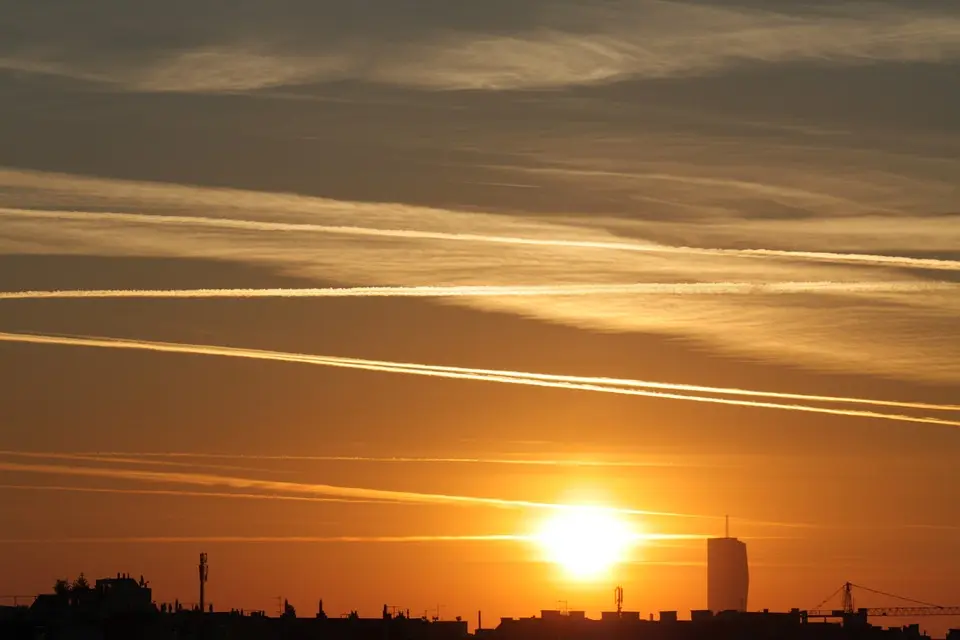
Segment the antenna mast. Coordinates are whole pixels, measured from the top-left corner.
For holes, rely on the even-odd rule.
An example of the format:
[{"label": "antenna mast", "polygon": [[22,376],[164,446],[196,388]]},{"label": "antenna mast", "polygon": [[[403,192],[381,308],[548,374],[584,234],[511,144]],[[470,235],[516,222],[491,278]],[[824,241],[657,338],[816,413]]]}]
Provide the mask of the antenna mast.
[{"label": "antenna mast", "polygon": [[199,606],[201,614],[205,611],[205,585],[208,579],[208,574],[207,553],[201,552],[198,568],[199,578]]},{"label": "antenna mast", "polygon": [[620,617],[622,612],[623,596],[623,590],[622,586],[617,586],[615,589],[615,599],[616,609],[618,617]]},{"label": "antenna mast", "polygon": [[725,537],[728,538],[730,537],[729,516],[730,515],[726,515],[725,518]]}]

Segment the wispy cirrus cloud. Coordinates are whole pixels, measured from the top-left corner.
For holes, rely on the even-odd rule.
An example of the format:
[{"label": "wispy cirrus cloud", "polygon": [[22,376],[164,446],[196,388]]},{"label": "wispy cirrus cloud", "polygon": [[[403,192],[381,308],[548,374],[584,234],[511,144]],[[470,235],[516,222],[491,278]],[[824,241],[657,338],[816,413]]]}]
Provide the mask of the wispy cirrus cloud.
[{"label": "wispy cirrus cloud", "polygon": [[[214,475],[194,472],[150,471],[146,470],[0,461],[0,471],[30,474],[55,475],[79,478],[96,478],[148,483],[206,487],[218,487],[241,490],[262,492],[266,495],[322,496],[352,500],[368,500],[415,504],[487,507],[505,509],[539,509],[558,510],[579,509],[583,506],[523,500],[369,488],[269,480],[246,477]],[[687,518],[714,518],[712,516],[652,511],[639,509],[609,507],[609,509],[623,514]]]},{"label": "wispy cirrus cloud", "polygon": [[188,497],[203,498],[251,500],[268,500],[310,503],[379,504],[397,504],[391,500],[375,500],[278,494],[274,493],[255,493],[231,491],[196,491],[181,489],[136,489],[109,487],[97,487],[74,485],[67,486],[46,484],[38,485],[14,484],[0,484],[0,489],[17,491],[83,493],[115,495],[158,496],[183,498]]},{"label": "wispy cirrus cloud", "polygon": [[[71,211],[0,208],[0,216],[87,222],[110,222],[192,227],[208,227],[244,231],[317,233],[333,235],[420,240],[553,247],[568,249],[594,249],[661,254],[683,254],[691,256],[708,256],[750,258],[785,258],[812,262],[845,263],[930,270],[960,271],[960,260],[920,258],[872,254],[754,248],[736,249],[669,245],[645,241],[621,242],[610,240],[598,240],[526,237],[409,229],[397,229],[341,225],[271,222],[245,219],[89,211]],[[776,292],[777,286],[781,286],[789,292],[789,283],[770,286],[770,292]],[[509,285],[477,285],[482,286],[499,286],[502,292],[507,292]],[[664,283],[645,283],[651,285],[670,286]],[[869,284],[860,283],[864,289],[871,288]],[[595,284],[591,286],[628,286]],[[711,283],[725,285],[736,283]],[[581,289],[592,285],[580,285]]]},{"label": "wispy cirrus cloud", "polygon": [[[775,10],[656,0],[640,2],[615,2],[592,6],[567,1],[536,5],[536,21],[521,20],[526,11],[492,8],[490,19],[467,26],[443,18],[414,27],[404,20],[379,25],[359,23],[321,38],[297,24],[262,26],[260,37],[251,37],[252,23],[205,24],[201,13],[190,36],[152,42],[145,37],[141,50],[114,57],[84,41],[67,38],[41,46],[33,42],[0,56],[0,67],[100,81],[135,91],[231,92],[289,85],[315,84],[347,79],[435,90],[464,89],[526,89],[602,83],[634,78],[658,78],[716,73],[748,64],[771,64],[800,61],[859,66],[879,61],[922,62],[952,61],[960,57],[960,16],[945,6],[938,12],[878,3],[845,3],[821,12],[791,10],[786,4]],[[345,23],[334,7],[307,9],[299,20],[323,33],[330,23]],[[36,39],[43,43],[44,33],[38,29]],[[124,5],[114,11],[130,11]]]}]

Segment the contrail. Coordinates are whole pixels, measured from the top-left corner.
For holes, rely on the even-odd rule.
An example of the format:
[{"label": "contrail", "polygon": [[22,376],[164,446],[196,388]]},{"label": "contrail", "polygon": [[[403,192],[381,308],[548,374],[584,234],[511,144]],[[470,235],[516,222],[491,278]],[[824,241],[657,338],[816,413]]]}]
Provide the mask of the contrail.
[{"label": "contrail", "polygon": [[[127,462],[137,464],[151,464],[149,458],[216,459],[266,461],[288,461],[397,463],[504,465],[533,466],[639,468],[689,466],[672,462],[620,460],[556,459],[444,457],[396,456],[275,455],[179,452],[106,452],[56,453],[0,451],[0,455],[37,458],[68,459],[109,462]],[[271,469],[260,469],[249,467],[220,466],[202,464],[201,467],[245,470],[250,471],[276,471]],[[195,467],[199,465],[187,463],[180,464],[153,462],[160,465]]]},{"label": "contrail", "polygon": [[[492,374],[479,374],[423,365],[400,363],[385,363],[367,360],[215,346],[114,339],[5,333],[0,333],[0,341],[42,344],[110,348],[245,358],[302,363],[333,367],[466,380],[487,381],[550,388],[587,391],[738,406],[806,412],[948,426],[960,426],[960,421],[859,410],[822,407],[693,395],[605,385],[528,377],[507,372]],[[939,409],[944,409],[939,405],[930,405]]]},{"label": "contrail", "polygon": [[278,469],[270,469],[242,466],[202,463],[198,464],[166,460],[146,459],[150,456],[117,456],[94,453],[40,452],[8,451],[0,451],[0,456],[48,459],[60,459],[80,461],[162,466],[170,467],[205,468],[219,470],[272,473],[277,473]]},{"label": "contrail", "polygon": [[[356,360],[356,362],[381,366],[469,374],[503,376],[549,381],[654,389],[752,397],[796,400],[810,402],[851,404],[936,411],[960,411],[960,405],[915,402],[764,391],[734,388],[659,382],[607,377],[577,376],[421,364],[366,360]],[[400,290],[411,289],[403,287],[371,288],[360,288],[345,289],[243,289],[166,291],[160,290],[37,292],[14,292],[0,293],[0,299],[53,298],[99,298],[118,297],[158,297],[207,297],[233,297],[235,291],[238,297],[286,297],[283,292],[292,292],[291,297],[310,297],[312,292],[349,291],[348,295],[369,290]],[[414,287],[412,289],[426,291],[447,288],[441,287]],[[935,283],[951,288],[960,288],[960,283]],[[846,284],[842,283],[807,283],[812,284]],[[911,283],[886,283],[907,285]],[[873,283],[859,283],[872,286]]]},{"label": "contrail", "polygon": [[[255,500],[285,501],[311,503],[369,504],[377,505],[399,505],[404,504],[393,500],[369,500],[329,497],[313,497],[300,495],[193,491],[188,490],[140,489],[54,485],[0,484],[0,490],[47,491],[73,493],[85,493],[119,495],[133,495]],[[949,531],[959,531],[960,525],[914,524],[907,523],[878,527],[884,529],[899,529]],[[710,536],[698,534],[644,534],[650,539],[669,541],[698,540]],[[861,527],[849,526],[816,525],[818,529],[859,530],[877,530],[877,526]],[[786,536],[738,536],[742,539],[753,540],[793,540],[797,538]],[[748,520],[749,524],[781,526],[808,527],[812,525],[799,523],[792,524]],[[690,516],[692,517],[713,518],[710,516]],[[186,453],[174,455],[193,456]]]},{"label": "contrail", "polygon": [[[0,470],[4,471],[110,479],[210,487],[226,487],[235,489],[280,492],[289,494],[334,496],[340,498],[424,504],[478,506],[485,506],[508,509],[532,509],[573,510],[583,508],[573,505],[494,498],[351,487],[323,484],[312,484],[192,473],[85,467],[45,464],[29,464],[0,461]],[[700,518],[715,518],[709,516],[610,507],[604,510],[623,514],[664,517]]]},{"label": "contrail", "polygon": [[[532,543],[537,541],[536,536],[521,534],[479,534],[477,535],[407,535],[385,536],[191,536],[102,537],[90,537],[47,539],[0,539],[0,544],[168,544],[181,543],[262,544],[267,543],[302,544],[353,543],[426,543],[489,542]],[[703,535],[660,534],[668,537],[663,539],[705,540],[708,536]],[[635,542],[655,542],[660,537],[650,537],[641,534],[635,538]],[[645,564],[644,560],[632,563]],[[659,562],[656,564],[672,564],[667,562]]]},{"label": "contrail", "polygon": [[738,249],[704,248],[630,242],[537,238],[399,229],[387,229],[340,225],[322,225],[306,223],[284,223],[239,219],[107,212],[46,211],[10,208],[0,208],[0,213],[11,216],[58,220],[116,222],[177,226],[199,226],[258,231],[337,234],[342,235],[502,244],[526,246],[544,246],[558,248],[611,250],[650,253],[724,256],[754,258],[769,257],[841,263],[853,263],[878,266],[954,271],[960,271],[960,261],[883,255],[821,252],[768,249]]},{"label": "contrail", "polygon": [[960,283],[903,281],[879,282],[812,281],[808,282],[774,282],[621,283],[612,284],[528,285],[381,286],[308,288],[265,288],[138,290],[41,290],[0,292],[0,300],[85,299],[150,299],[283,298],[404,297],[427,298],[464,297],[538,297],[628,295],[735,295],[825,293],[917,293],[939,291],[960,290]]},{"label": "contrail", "polygon": [[810,402],[831,403],[840,403],[886,407],[955,412],[960,411],[960,405],[915,402],[911,401],[894,401],[864,398],[762,391],[736,388],[658,382],[618,378],[549,374],[476,368],[470,368],[383,361],[363,361],[391,367],[416,369],[427,368],[433,371],[493,376],[507,376],[528,379],[569,383],[682,391],[727,395],[798,400]]},{"label": "contrail", "polygon": [[88,487],[53,485],[27,485],[1,484],[0,489],[11,490],[68,492],[79,493],[93,493],[127,495],[145,495],[179,497],[189,497],[284,501],[314,503],[375,504],[379,505],[400,504],[393,500],[373,500],[327,497],[318,497],[278,494],[265,494],[230,492],[212,492],[180,490],[144,489],[130,489],[95,487]]},{"label": "contrail", "polygon": [[158,536],[136,537],[106,537],[43,539],[0,539],[0,544],[23,544],[28,543],[51,544],[154,544],[177,543],[233,543],[248,544],[281,543],[289,544],[296,543],[425,543],[448,542],[528,542],[534,540],[531,536],[507,534],[493,535],[419,535],[397,536]]}]

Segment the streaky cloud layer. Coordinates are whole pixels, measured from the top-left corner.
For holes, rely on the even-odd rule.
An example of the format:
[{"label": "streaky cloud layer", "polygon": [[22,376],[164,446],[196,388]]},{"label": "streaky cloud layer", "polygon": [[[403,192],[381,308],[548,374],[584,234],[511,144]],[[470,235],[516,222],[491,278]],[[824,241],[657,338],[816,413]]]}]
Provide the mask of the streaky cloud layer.
[{"label": "streaky cloud layer", "polygon": [[15,217],[92,222],[120,222],[191,227],[208,227],[267,232],[297,232],[407,239],[539,246],[575,249],[588,249],[672,254],[677,253],[690,255],[771,258],[780,258],[931,270],[960,271],[960,260],[930,259],[885,255],[768,249],[763,248],[733,249],[662,245],[648,242],[619,242],[483,235],[467,233],[347,226],[335,226],[304,223],[280,223],[251,220],[209,217],[85,211],[47,211],[0,208],[0,214]]},{"label": "streaky cloud layer", "polygon": [[[583,508],[575,505],[495,498],[340,486],[324,484],[312,484],[193,473],[43,464],[0,461],[0,471],[135,481],[140,482],[215,487],[279,493],[286,495],[331,496],[339,498],[419,504],[474,506],[508,509],[535,509],[566,510]],[[607,510],[625,514],[685,518],[715,518],[716,516],[698,515],[625,508],[602,507]],[[788,523],[782,523],[786,526],[799,526]]]},{"label": "streaky cloud layer", "polygon": [[220,492],[181,490],[146,489],[133,489],[83,486],[0,484],[0,489],[9,490],[66,492],[71,493],[94,493],[120,495],[164,496],[181,498],[188,497],[226,499],[271,500],[296,502],[317,503],[372,504],[383,505],[398,504],[391,500],[374,500],[328,497],[319,497],[270,493]]},{"label": "streaky cloud layer", "polygon": [[19,457],[45,459],[58,459],[82,461],[117,463],[152,466],[203,468],[217,470],[277,473],[276,469],[259,468],[246,466],[221,464],[184,462],[171,459],[152,459],[147,456],[134,455],[126,456],[116,456],[91,453],[65,452],[42,452],[1,450],[0,457]]},{"label": "streaky cloud layer", "polygon": [[[345,289],[471,291],[478,295],[444,298],[451,304],[520,315],[590,330],[653,333],[686,339],[701,348],[823,370],[950,384],[960,379],[960,344],[954,319],[960,312],[960,298],[952,292],[960,264],[948,250],[960,242],[956,216],[912,217],[901,215],[839,217],[831,211],[806,220],[712,216],[696,223],[632,218],[612,222],[604,217],[563,214],[548,217],[462,211],[391,203],[342,201],[291,194],[89,178],[60,174],[0,170],[0,251],[215,259],[254,264],[282,273],[354,285]],[[479,295],[483,290],[505,292],[520,283],[545,295]],[[587,291],[594,287],[612,287],[606,294],[595,288],[587,305],[579,295],[546,295],[546,291]],[[699,199],[724,186],[707,183],[693,190]],[[623,283],[650,291],[642,297],[622,294]],[[725,291],[730,295],[676,295],[680,290]],[[749,297],[723,288],[728,283],[751,287]],[[798,283],[828,283],[816,291],[800,291]],[[664,285],[674,288],[659,295],[653,290]],[[929,257],[929,250],[939,250],[943,257]]]},{"label": "streaky cloud layer", "polygon": [[[609,460],[525,458],[484,458],[417,456],[384,456],[300,455],[233,454],[186,452],[82,452],[78,453],[44,452],[0,451],[0,456],[44,458],[55,459],[59,458],[98,461],[121,462],[138,464],[149,463],[150,458],[189,459],[220,459],[292,462],[314,461],[323,462],[358,462],[414,464],[475,464],[532,466],[641,468],[686,466],[681,462],[658,460]],[[228,469],[261,470],[244,467],[223,466]],[[189,466],[199,466],[191,463],[184,463]]]}]

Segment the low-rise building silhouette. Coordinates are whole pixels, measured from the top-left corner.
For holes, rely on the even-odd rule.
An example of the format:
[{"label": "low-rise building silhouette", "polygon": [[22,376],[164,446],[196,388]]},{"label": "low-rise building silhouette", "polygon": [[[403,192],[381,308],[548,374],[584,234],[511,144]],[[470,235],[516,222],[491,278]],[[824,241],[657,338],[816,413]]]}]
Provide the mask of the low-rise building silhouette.
[{"label": "low-rise building silhouette", "polygon": [[[148,582],[120,574],[115,578],[97,580],[93,587],[80,578],[68,589],[61,580],[54,593],[38,596],[31,606],[0,607],[0,640],[107,640],[132,638],[153,640],[465,640],[470,636],[466,621],[409,616],[409,612],[384,607],[380,617],[362,618],[355,611],[340,617],[328,617],[321,601],[314,617],[297,617],[296,611],[287,601],[280,616],[272,617],[261,611],[247,613],[239,610],[215,612],[194,607],[155,605]],[[584,611],[543,610],[538,617],[502,618],[496,628],[479,630],[475,636],[490,640],[928,640],[915,625],[886,629],[869,624],[866,608],[843,614],[838,621],[822,621],[798,608],[785,613],[705,610],[691,611],[689,619],[680,619],[676,611],[663,611],[646,619],[636,611],[604,611],[598,620],[589,618]],[[960,632],[953,631],[947,640],[960,640]]]}]

